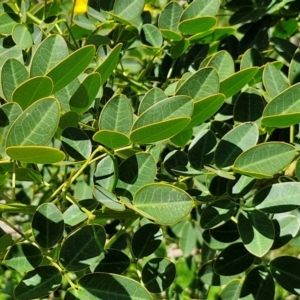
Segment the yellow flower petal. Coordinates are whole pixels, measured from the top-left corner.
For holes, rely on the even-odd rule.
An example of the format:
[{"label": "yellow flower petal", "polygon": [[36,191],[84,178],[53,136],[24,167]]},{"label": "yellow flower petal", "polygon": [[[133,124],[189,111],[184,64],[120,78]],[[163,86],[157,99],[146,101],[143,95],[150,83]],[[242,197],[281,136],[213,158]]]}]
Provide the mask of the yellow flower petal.
[{"label": "yellow flower petal", "polygon": [[82,14],[86,12],[87,12],[88,8],[88,0],[75,0],[75,4],[74,11],[75,14]]}]

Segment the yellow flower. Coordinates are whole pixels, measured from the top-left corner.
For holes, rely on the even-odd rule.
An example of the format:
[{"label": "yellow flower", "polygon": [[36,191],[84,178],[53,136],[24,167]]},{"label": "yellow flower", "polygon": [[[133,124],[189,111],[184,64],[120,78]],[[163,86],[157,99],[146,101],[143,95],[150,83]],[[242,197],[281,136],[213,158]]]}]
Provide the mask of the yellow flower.
[{"label": "yellow flower", "polygon": [[75,0],[74,13],[78,15],[87,12],[88,8],[88,0]]}]

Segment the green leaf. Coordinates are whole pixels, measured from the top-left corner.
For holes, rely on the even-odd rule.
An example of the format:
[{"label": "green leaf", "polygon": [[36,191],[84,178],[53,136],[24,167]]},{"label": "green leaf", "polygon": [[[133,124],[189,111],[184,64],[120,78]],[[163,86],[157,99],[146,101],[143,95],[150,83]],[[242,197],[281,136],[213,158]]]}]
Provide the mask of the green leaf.
[{"label": "green leaf", "polygon": [[290,87],[279,94],[268,103],[263,113],[262,122],[264,126],[280,128],[287,127],[296,124],[300,122],[300,111],[299,107],[300,99],[299,95],[300,91],[300,82]]},{"label": "green leaf", "polygon": [[148,291],[152,293],[160,293],[164,291],[171,285],[174,280],[176,275],[176,271],[175,264],[169,260],[164,258],[151,258],[144,266],[142,272],[142,280],[144,284]]},{"label": "green leaf", "polygon": [[172,171],[173,168],[179,167],[183,167],[187,165],[188,163],[188,158],[185,152],[177,150],[173,150],[166,155],[162,164],[161,165],[161,169],[167,171],[171,176],[175,176],[175,175]]},{"label": "green leaf", "polygon": [[255,121],[259,124],[259,120],[262,116],[265,105],[265,100],[257,90],[257,89],[250,87],[240,93],[234,104],[233,117],[235,122],[244,122]]},{"label": "green leaf", "polygon": [[5,265],[12,269],[13,269],[19,272],[29,271],[34,269],[38,267],[42,261],[43,257],[41,252],[40,249],[32,244],[28,243],[17,243],[19,244],[14,244],[9,250],[5,257]]},{"label": "green leaf", "polygon": [[151,300],[153,299],[151,295],[144,287],[134,280],[125,277],[120,275],[111,274],[103,273],[92,273],[81,277],[78,283],[82,290],[84,295],[90,300],[104,300],[108,299],[129,300]]},{"label": "green leaf", "polygon": [[228,181],[227,186],[227,192],[230,197],[234,199],[236,199],[240,198],[244,196],[250,192],[254,185],[256,181],[254,178],[243,175],[237,175],[239,174],[235,175],[236,178],[237,179]]},{"label": "green leaf", "polygon": [[91,154],[92,148],[92,144],[90,139],[88,135],[82,130],[78,128],[74,127],[67,127],[67,128],[63,130],[61,138],[62,144],[63,147],[67,154],[69,155],[76,160],[80,160],[79,161],[88,159],[88,158]]},{"label": "green leaf", "polygon": [[193,199],[186,193],[182,190],[176,187],[164,184],[158,183],[152,183],[144,186],[138,190],[134,197],[133,202],[134,206],[139,213],[153,220],[158,224],[167,225],[175,224],[183,219],[190,213],[193,206]]},{"label": "green leaf", "polygon": [[179,88],[176,92],[176,95],[184,95],[189,96],[193,98],[194,102],[201,100],[206,97],[210,96],[219,92],[219,78],[215,68],[210,67],[204,68],[199,70],[187,79]]},{"label": "green leaf", "polygon": [[281,71],[276,68],[273,64],[269,63],[267,63],[264,70],[263,75],[263,82],[266,90],[271,97],[274,98],[289,87],[288,83]]},{"label": "green leaf", "polygon": [[193,168],[198,169],[202,169],[204,165],[208,164],[212,161],[213,157],[213,150],[215,147],[217,143],[217,141],[213,131],[207,129],[199,132],[198,134],[193,140],[188,149],[188,158],[190,163]]},{"label": "green leaf", "polygon": [[190,221],[187,221],[184,225],[181,231],[181,236],[179,242],[180,249],[182,250],[182,253],[184,257],[189,257],[192,255],[192,251],[197,247],[197,239],[195,227],[195,223]]},{"label": "green leaf", "polygon": [[44,297],[54,292],[61,285],[62,277],[59,270],[52,266],[40,266],[29,272],[24,276],[20,282],[16,287],[14,291],[14,295],[16,299],[21,300],[29,300]]},{"label": "green leaf", "polygon": [[113,11],[113,13],[123,20],[132,21],[138,17],[140,16],[143,11],[144,5],[144,0],[116,0],[114,4]]},{"label": "green leaf", "polygon": [[59,91],[54,94],[55,98],[59,101],[61,108],[66,112],[70,111],[70,107],[69,103],[72,96],[80,86],[80,82],[77,78],[74,80],[65,87]]},{"label": "green leaf", "polygon": [[171,53],[172,58],[178,58],[184,54],[186,52],[190,45],[189,41],[187,39],[183,39],[174,44],[174,45],[171,49],[170,53]]},{"label": "green leaf", "polygon": [[200,221],[200,226],[204,229],[209,229],[214,227],[220,225],[230,219],[234,214],[236,210],[236,206],[234,202],[228,199],[221,199],[223,200],[218,200],[211,203],[202,210]]},{"label": "green leaf", "polygon": [[64,228],[64,223],[63,216],[61,212],[54,204],[50,203],[45,203],[39,206],[34,215],[32,221],[32,231],[36,242],[43,248],[47,249],[51,248],[57,244],[63,236]]},{"label": "green leaf", "polygon": [[201,32],[205,32],[212,28],[216,25],[217,21],[217,19],[213,17],[209,16],[200,16],[202,17],[197,17],[186,19],[180,22],[179,25],[179,31],[183,34],[189,35],[193,35],[198,33]]},{"label": "green leaf", "polygon": [[106,236],[105,230],[102,226],[98,225],[87,225],[82,227],[68,235],[68,236],[64,241],[61,247],[59,259],[60,264],[68,271],[78,271],[83,270],[87,268],[98,260],[99,255],[103,252]]},{"label": "green leaf", "polygon": [[262,66],[263,64],[263,59],[260,53],[257,49],[254,48],[250,48],[243,54],[240,65],[241,70],[256,66]]},{"label": "green leaf", "polygon": [[125,196],[131,200],[139,188],[147,184],[154,182],[155,177],[156,173],[156,163],[152,154],[140,152],[129,157],[120,164],[119,169],[119,176],[116,189],[116,194]]},{"label": "green leaf", "polygon": [[80,85],[75,92],[71,97],[69,103],[71,111],[78,113],[78,115],[82,115],[84,112],[88,110],[92,103],[95,99],[98,92],[100,88],[101,82],[101,78],[99,74],[97,73],[90,73],[84,80]]},{"label": "green leaf", "polygon": [[8,147],[6,150],[7,154],[11,159],[16,160],[17,160],[28,163],[43,164],[47,164],[56,163],[61,161],[64,160],[65,156],[64,152],[61,151],[57,149],[51,147],[41,146],[14,146],[12,147]]},{"label": "green leaf", "polygon": [[233,165],[237,157],[244,151],[256,145],[259,137],[259,133],[258,128],[255,123],[244,123],[234,128],[225,135],[223,137],[216,147],[215,154],[214,158],[216,166],[220,168],[224,168]]},{"label": "green leaf", "polygon": [[10,247],[14,242],[14,241],[11,234],[3,234],[5,235],[1,235],[0,240],[0,251],[1,259],[7,251],[8,247]]},{"label": "green leaf", "polygon": [[221,81],[235,73],[234,72],[234,62],[231,56],[227,51],[223,50],[222,50],[213,55],[212,56],[209,61],[207,65],[207,67],[214,67],[216,70],[219,76],[220,81]]},{"label": "green leaf", "polygon": [[272,37],[271,40],[274,44],[273,46],[277,53],[281,56],[289,63],[290,63],[298,47],[291,42],[285,39],[280,38],[276,37]]},{"label": "green leaf", "polygon": [[274,230],[272,222],[265,214],[257,210],[252,210],[254,211],[249,211],[240,213],[238,217],[238,226],[240,234],[242,240],[244,245],[248,251],[258,257],[264,256],[271,248],[273,243],[274,237]]},{"label": "green leaf", "polygon": [[300,277],[298,271],[300,267],[300,260],[297,258],[289,256],[281,256],[274,259],[270,262],[270,268],[273,276],[276,280],[284,289],[293,294],[300,296]]},{"label": "green leaf", "polygon": [[244,300],[252,300],[260,299],[269,300],[273,300],[275,295],[275,286],[273,278],[271,272],[264,266],[257,266],[250,271],[247,275],[243,283],[239,299]]},{"label": "green leaf", "polygon": [[68,56],[69,52],[68,47],[64,38],[60,35],[56,34],[57,35],[51,35],[44,40],[37,48],[33,56],[30,69],[30,77],[42,76],[49,72],[51,69],[57,65]]},{"label": "green leaf", "polygon": [[163,9],[159,17],[158,22],[158,26],[164,36],[164,30],[167,30],[172,33],[177,33],[179,32],[178,27],[181,15],[183,10],[181,6],[176,2],[170,2],[166,4],[166,5]]},{"label": "green leaf", "polygon": [[122,274],[130,265],[130,258],[124,253],[118,250],[114,249],[107,249],[106,252],[101,254],[103,257],[100,261],[95,267],[93,271],[94,272],[101,272],[118,274]]},{"label": "green leaf", "polygon": [[63,216],[64,222],[66,226],[74,226],[82,222],[88,218],[88,217],[87,213],[83,212],[80,208],[81,207],[83,207],[89,211],[92,212],[98,206],[98,202],[94,199],[85,199],[77,202],[80,206],[76,205],[78,204],[73,204],[66,209],[63,214]]},{"label": "green leaf", "polygon": [[4,97],[5,97],[7,101],[11,101],[12,99],[12,94],[15,89],[15,88],[28,79],[28,72],[25,66],[19,61],[16,59],[13,58],[6,60],[2,67],[1,76],[1,85]]},{"label": "green leaf", "polygon": [[120,202],[114,194],[110,192],[99,186],[94,186],[93,191],[94,196],[96,200],[100,202],[101,204],[112,210],[119,211],[124,211],[125,209],[124,205]]},{"label": "green leaf", "polygon": [[160,227],[161,226],[155,225],[157,224],[148,223],[139,228],[134,234],[132,240],[131,245],[132,251],[135,257],[135,258],[139,259],[150,255],[155,252],[160,245],[162,241],[163,237],[163,233]]},{"label": "green leaf", "polygon": [[12,37],[14,41],[19,47],[24,49],[27,48],[31,47],[33,45],[33,41],[32,36],[29,30],[25,25],[21,24],[17,24],[13,26]]},{"label": "green leaf", "polygon": [[225,276],[229,276],[238,274],[247,270],[251,266],[255,259],[255,256],[248,252],[242,243],[235,243],[230,245],[223,250],[221,252],[217,257],[214,265],[214,269],[217,274]]},{"label": "green leaf", "polygon": [[300,61],[299,63],[300,56],[300,52],[298,48],[297,50],[294,54],[291,62],[289,68],[289,72],[288,76],[290,85],[296,84],[296,83],[300,82]]},{"label": "green leaf", "polygon": [[35,77],[28,80],[27,80],[18,86],[14,91],[12,95],[12,101],[16,102],[20,105],[23,110],[25,109],[38,100],[45,98],[51,95],[52,94],[53,86],[52,80],[48,77],[43,77],[39,76],[41,77]]},{"label": "green leaf", "polygon": [[6,147],[17,146],[39,146],[46,145],[50,140],[53,136],[57,127],[59,120],[59,116],[60,108],[58,103],[56,99],[52,98],[46,98],[37,101],[27,108],[18,118],[13,124],[7,134]]},{"label": "green leaf", "polygon": [[188,125],[193,111],[193,103],[190,97],[184,96],[173,96],[175,97],[168,98],[157,103],[151,107],[138,117],[133,126],[130,138],[133,143],[141,144],[148,143],[152,143],[167,139],[175,135]]},{"label": "green leaf", "polygon": [[238,279],[236,279],[231,281],[222,289],[222,290],[218,296],[217,300],[238,300],[239,298],[240,292],[242,285],[242,281]]},{"label": "green leaf", "polygon": [[76,78],[87,68],[94,56],[95,52],[95,47],[92,45],[87,45],[75,51],[62,61],[51,69],[46,75],[52,79],[53,83],[53,93],[57,92],[66,86]]},{"label": "green leaf", "polygon": [[170,139],[170,142],[176,146],[180,147],[184,147],[189,142],[193,135],[193,129],[191,128],[187,128],[189,129],[183,129],[185,130],[181,131]]},{"label": "green leaf", "polygon": [[12,12],[7,12],[9,13],[1,13],[0,16],[0,30],[1,34],[6,35],[11,35],[12,33],[13,27],[20,22],[20,17],[16,14]]},{"label": "green leaf", "polygon": [[296,182],[286,182],[282,183],[279,183],[264,187],[254,196],[253,203],[256,207],[258,209],[268,213],[278,213],[287,212],[296,209],[300,206],[299,200],[300,188],[300,183]]},{"label": "green leaf", "polygon": [[115,187],[115,167],[114,162],[110,156],[108,156],[98,162],[94,175],[94,185],[98,185],[111,192],[113,192],[113,191]]},{"label": "green leaf", "polygon": [[64,300],[90,300],[84,294],[83,290],[73,287],[75,288],[69,288],[66,292],[64,298]]},{"label": "green leaf", "polygon": [[[100,74],[101,78],[101,85],[103,85],[112,73],[113,71],[116,67],[119,61],[119,57],[122,49],[122,44],[117,44],[111,51],[104,61],[104,62],[100,63],[102,64],[94,71]],[[143,1],[139,1],[140,4]]]},{"label": "green leaf", "polygon": [[74,112],[69,111],[61,115],[59,122],[58,127],[55,134],[55,137],[60,140],[62,132],[67,128],[70,127],[78,127],[79,118],[78,114]]},{"label": "green leaf", "polygon": [[212,16],[216,14],[219,8],[219,0],[213,0],[209,2],[210,3],[200,0],[194,0],[184,11],[182,15],[181,20],[184,20],[197,17],[197,16],[201,16],[206,15],[204,16],[210,15]]},{"label": "green leaf", "polygon": [[17,168],[15,171],[17,181],[30,181],[38,183],[42,183],[43,181],[42,175],[37,171],[33,169],[29,168]]},{"label": "green leaf", "polygon": [[291,145],[285,143],[277,142],[269,142],[260,144],[249,149],[242,153],[236,160],[233,167],[234,172],[250,176],[256,178],[271,178],[275,174],[279,172],[289,165],[293,159],[295,155],[295,148]]},{"label": "green leaf", "polygon": [[6,156],[5,147],[6,140],[9,130],[16,119],[21,115],[22,111],[21,107],[17,104],[15,103],[9,103],[2,105],[0,108],[0,154],[4,157]]},{"label": "green leaf", "polygon": [[160,89],[158,88],[152,88],[147,92],[141,101],[139,106],[138,115],[140,115],[146,111],[149,108],[158,102],[167,98],[166,94]]},{"label": "green leaf", "polygon": [[146,43],[149,44],[154,47],[159,48],[162,46],[163,40],[161,32],[159,31],[157,27],[151,24],[144,24],[142,27],[143,33],[145,40]]},{"label": "green leaf", "polygon": [[256,73],[257,73],[258,69],[257,67],[253,67],[245,69],[244,69],[235,73],[232,76],[228,77],[220,82],[220,93],[224,94],[226,99],[234,95],[242,89],[253,77]]}]

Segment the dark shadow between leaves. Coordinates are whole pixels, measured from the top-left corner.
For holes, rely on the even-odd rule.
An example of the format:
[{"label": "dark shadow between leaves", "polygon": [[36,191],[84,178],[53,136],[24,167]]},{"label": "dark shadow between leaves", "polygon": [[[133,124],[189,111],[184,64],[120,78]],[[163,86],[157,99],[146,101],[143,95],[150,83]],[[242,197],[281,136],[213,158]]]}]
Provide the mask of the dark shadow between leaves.
[{"label": "dark shadow between leaves", "polygon": [[232,143],[226,140],[221,140],[216,150],[215,155],[215,161],[216,165],[220,168],[223,168],[228,167],[233,165],[236,159],[243,151],[242,149],[235,144]]}]

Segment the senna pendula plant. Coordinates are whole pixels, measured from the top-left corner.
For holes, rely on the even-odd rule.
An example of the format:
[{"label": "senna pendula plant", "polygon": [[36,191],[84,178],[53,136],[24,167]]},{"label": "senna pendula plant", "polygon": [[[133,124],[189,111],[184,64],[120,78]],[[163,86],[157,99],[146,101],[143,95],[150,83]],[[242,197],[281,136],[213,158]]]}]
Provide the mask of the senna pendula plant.
[{"label": "senna pendula plant", "polygon": [[257,1],[215,0],[171,1],[165,0],[47,1],[10,0],[0,3],[0,214],[0,299],[63,299],[67,300],[126,299],[140,300],[161,299],[284,299],[300,295],[299,253],[300,245],[300,187],[299,138],[300,108],[300,75],[298,41],[299,6],[297,1]]}]

